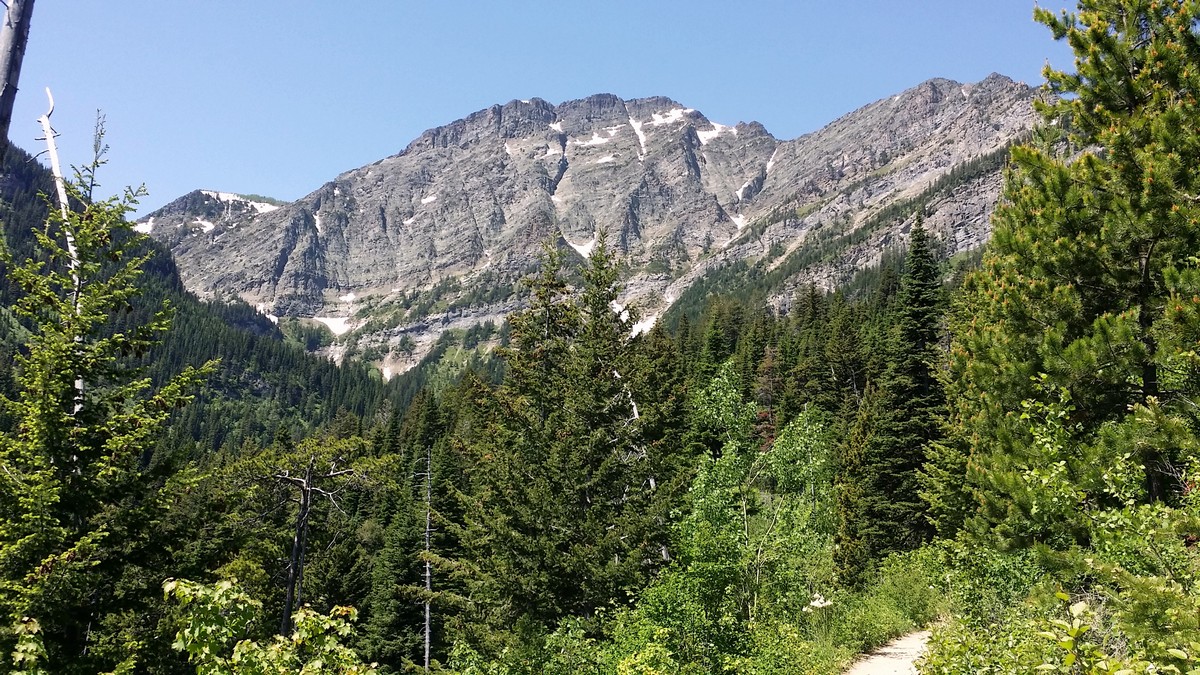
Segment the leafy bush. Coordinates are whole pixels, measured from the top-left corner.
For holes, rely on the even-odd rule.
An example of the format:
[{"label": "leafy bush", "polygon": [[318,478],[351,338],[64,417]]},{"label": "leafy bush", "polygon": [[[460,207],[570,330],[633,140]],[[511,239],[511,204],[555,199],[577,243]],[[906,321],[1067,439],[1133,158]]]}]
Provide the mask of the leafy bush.
[{"label": "leafy bush", "polygon": [[946,675],[962,673],[993,673],[997,675],[1015,675],[1035,672],[1050,657],[1052,643],[1038,636],[1034,624],[1029,621],[1023,607],[1013,607],[994,624],[982,625],[955,619],[935,631],[929,643],[928,651],[919,663],[920,673]]},{"label": "leafy bush", "polygon": [[358,616],[354,608],[336,607],[326,617],[305,607],[294,613],[294,632],[289,636],[275,636],[272,640],[261,642],[239,639],[261,608],[261,604],[236,588],[230,580],[208,585],[182,580],[167,580],[163,586],[165,594],[180,603],[185,618],[173,646],[180,651],[185,651],[200,673],[211,675],[296,672],[303,674],[330,673],[357,675],[377,672],[375,666],[363,664],[352,650],[341,643],[352,636],[351,624]]}]

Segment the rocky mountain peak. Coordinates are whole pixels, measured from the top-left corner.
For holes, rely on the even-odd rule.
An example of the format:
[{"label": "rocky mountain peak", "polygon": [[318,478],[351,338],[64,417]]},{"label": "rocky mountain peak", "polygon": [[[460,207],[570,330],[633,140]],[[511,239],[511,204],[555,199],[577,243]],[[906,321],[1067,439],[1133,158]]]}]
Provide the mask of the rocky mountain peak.
[{"label": "rocky mountain peak", "polygon": [[181,238],[199,233],[207,234],[212,232],[218,227],[235,227],[242,222],[253,221],[256,217],[279,209],[285,203],[270,198],[209,190],[194,190],[169,203],[138,223],[134,228],[145,233],[152,233],[156,220],[171,220],[177,232],[167,233],[161,229],[154,236],[169,244]]},{"label": "rocky mountain peak", "polygon": [[[629,294],[652,320],[702,277],[740,260],[776,267],[795,257],[813,261],[785,274],[777,285],[784,299],[790,284],[811,281],[832,286],[850,270],[867,265],[908,230],[900,220],[881,225],[873,219],[894,204],[943,202],[926,216],[954,251],[981,243],[998,185],[998,167],[948,187],[937,187],[956,171],[962,174],[1031,129],[1033,90],[998,74],[971,85],[937,78],[853,111],[819,130],[787,142],[775,138],[759,123],[720,124],[668,97],[624,99],[610,93],[554,104],[536,98],[494,105],[424,133],[400,153],[343,174],[303,198],[276,210],[257,210],[205,192],[191,193],[148,217],[146,228],[173,247],[186,283],[201,294],[236,294],[274,314],[334,318],[367,331],[345,338],[390,344],[401,335],[426,345],[444,328],[484,317],[501,318],[513,299],[497,293],[528,271],[541,243],[550,239],[586,258],[600,229],[626,261]],[[472,311],[429,322],[436,302],[417,313],[394,308],[425,292],[442,297],[449,291]],[[963,189],[951,201],[934,190]],[[805,252],[810,245],[824,247],[821,255]]]}]

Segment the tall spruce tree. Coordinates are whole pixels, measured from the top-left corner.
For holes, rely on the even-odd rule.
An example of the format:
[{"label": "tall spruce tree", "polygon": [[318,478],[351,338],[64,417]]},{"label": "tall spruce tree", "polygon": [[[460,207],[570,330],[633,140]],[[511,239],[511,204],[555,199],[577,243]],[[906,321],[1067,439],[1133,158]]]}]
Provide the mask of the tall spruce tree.
[{"label": "tall spruce tree", "polygon": [[919,493],[919,472],[925,463],[928,444],[940,438],[945,397],[943,388],[936,375],[935,364],[942,360],[940,345],[945,311],[940,271],[927,233],[919,220],[912,230],[886,350],[890,358],[880,384],[885,396],[885,413],[881,419],[879,445],[874,452],[879,468],[877,490],[889,496],[884,511],[889,531],[882,543],[882,552],[888,552],[915,547],[932,534],[926,515],[926,506]]},{"label": "tall spruce tree", "polygon": [[[1150,0],[1082,0],[1077,14],[1057,16],[1039,8],[1034,16],[1076,51],[1075,73],[1045,70],[1052,99],[1038,105],[1048,125],[1037,145],[1014,148],[1000,206],[994,217],[994,238],[981,270],[968,278],[952,348],[950,388],[952,435],[934,467],[930,498],[946,506],[945,519],[969,517],[960,510],[973,496],[981,506],[973,528],[1011,546],[1041,541],[1061,545],[1086,542],[1088,513],[1119,503],[1171,502],[1181,496],[1180,469],[1196,448],[1196,397],[1200,392],[1194,330],[1195,309],[1200,302],[1200,121],[1200,36],[1200,6],[1193,2]],[[1048,495],[1045,485],[1070,484],[1063,494]]]},{"label": "tall spruce tree", "polygon": [[504,384],[494,393],[482,395],[476,421],[464,441],[471,447],[470,485],[463,493],[463,571],[469,595],[485,630],[479,637],[494,637],[522,619],[543,625],[566,615],[589,616],[601,607],[626,601],[663,559],[668,511],[662,504],[673,468],[651,454],[663,451],[644,427],[649,419],[657,430],[671,427],[643,410],[653,403],[634,397],[645,390],[646,377],[636,371],[643,343],[630,332],[636,317],[614,306],[620,293],[616,265],[602,235],[582,272],[583,288],[573,296],[561,278],[559,253],[548,249],[533,285],[532,307],[512,318],[512,348],[504,352],[510,369]]},{"label": "tall spruce tree", "polygon": [[158,514],[155,486],[145,471],[158,431],[172,411],[185,403],[202,372],[190,368],[156,391],[129,364],[147,351],[170,324],[165,309],[150,322],[124,331],[113,331],[112,320],[118,312],[130,311],[139,291],[137,281],[148,256],[135,254],[137,240],[124,218],[136,202],[133,191],[120,198],[94,202],[89,191],[100,157],[67,192],[80,209],[64,215],[53,208],[45,230],[36,232],[37,248],[33,257],[19,262],[6,252],[4,262],[15,286],[24,293],[13,308],[31,327],[26,352],[16,358],[16,397],[1,402],[15,423],[0,439],[0,614],[14,622],[29,617],[41,623],[49,667],[53,672],[91,672],[110,667],[129,653],[108,627],[118,613],[136,614],[135,597],[113,592],[127,560],[138,557],[147,527]]},{"label": "tall spruce tree", "polygon": [[868,561],[879,559],[890,553],[914,548],[932,535],[925,504],[920,495],[919,472],[926,462],[926,446],[940,436],[944,393],[932,366],[939,359],[938,348],[943,308],[940,274],[926,231],[918,220],[911,232],[910,244],[886,335],[882,341],[887,364],[874,390],[865,398],[848,439],[839,474],[840,556],[839,563],[843,577],[853,582],[861,581]]}]

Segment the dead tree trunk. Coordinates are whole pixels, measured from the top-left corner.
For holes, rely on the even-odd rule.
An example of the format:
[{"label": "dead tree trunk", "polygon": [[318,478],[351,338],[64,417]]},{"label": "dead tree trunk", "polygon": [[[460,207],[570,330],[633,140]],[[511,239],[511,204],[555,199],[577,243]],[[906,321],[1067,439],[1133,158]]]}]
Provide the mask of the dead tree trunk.
[{"label": "dead tree trunk", "polygon": [[34,0],[8,0],[3,23],[0,26],[0,140],[7,140],[9,131],[21,67],[27,43],[34,4]]},{"label": "dead tree trunk", "polygon": [[[52,126],[50,119],[54,111],[54,100],[51,91],[47,86],[46,91],[49,104],[47,112],[39,118],[51,163],[51,169],[56,189],[68,259],[68,265],[72,281],[71,301],[74,311],[78,316],[81,287],[81,280],[79,270],[80,264],[75,243],[74,234],[69,218],[70,214],[70,207],[66,184],[61,167],[55,139],[57,135]],[[78,377],[75,382],[75,402],[73,414],[77,414],[82,409],[84,390],[84,381]],[[76,349],[81,348],[83,336],[77,334],[75,338]],[[8,103],[7,114],[11,118],[11,99]],[[4,121],[4,131],[7,135],[7,117]],[[2,158],[4,150],[0,149],[0,158]]]},{"label": "dead tree trunk", "polygon": [[310,456],[310,460],[304,473],[303,477],[291,476],[288,471],[276,472],[275,479],[294,485],[300,492],[294,537],[287,572],[285,603],[280,628],[280,635],[286,636],[291,632],[293,609],[299,605],[302,588],[302,581],[307,539],[308,522],[314,494],[327,496],[336,506],[334,499],[336,492],[323,489],[318,486],[318,482],[353,473],[352,469],[337,470],[335,461],[328,472],[314,476],[315,456]]},{"label": "dead tree trunk", "polygon": [[290,633],[292,609],[295,605],[296,589],[301,577],[306,539],[308,518],[311,507],[311,482],[314,458],[311,458],[302,480],[289,480],[300,489],[300,495],[294,537],[287,572],[285,603],[279,634],[286,636]]}]

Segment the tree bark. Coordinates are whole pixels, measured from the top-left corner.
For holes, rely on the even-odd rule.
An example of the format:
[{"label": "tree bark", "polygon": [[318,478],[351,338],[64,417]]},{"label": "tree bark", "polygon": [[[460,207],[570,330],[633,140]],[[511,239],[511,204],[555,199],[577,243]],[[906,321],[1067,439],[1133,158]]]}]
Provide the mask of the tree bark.
[{"label": "tree bark", "polygon": [[285,603],[280,630],[280,635],[287,637],[291,631],[293,607],[297,601],[298,589],[302,581],[304,553],[306,542],[308,514],[311,508],[311,491],[313,466],[316,457],[310,459],[303,481],[295,481],[300,488],[300,500],[293,543],[288,568]]},{"label": "tree bark", "polygon": [[[1153,321],[1156,313],[1150,303],[1153,289],[1151,277],[1151,269],[1152,257],[1157,241],[1152,241],[1141,261],[1141,280],[1138,291],[1140,339],[1146,351],[1141,367],[1142,384],[1141,403],[1146,406],[1160,397],[1159,373],[1156,360],[1157,350],[1157,342],[1153,333]],[[1150,502],[1162,502],[1168,497],[1168,483],[1170,472],[1169,461],[1160,447],[1154,446],[1141,453],[1144,466],[1146,488]]]},{"label": "tree bark", "polygon": [[317,481],[332,479],[355,473],[352,469],[336,470],[336,461],[332,463],[329,471],[320,475],[314,475],[316,456],[312,455],[302,478],[292,476],[286,471],[276,473],[274,478],[292,485],[299,489],[300,495],[293,544],[287,571],[285,604],[280,626],[280,635],[287,637],[292,629],[292,611],[301,605],[301,600],[307,541],[308,520],[311,512],[314,492],[329,498],[336,509],[337,504],[334,498],[336,491],[324,490],[316,485]]},{"label": "tree bark", "polygon": [[3,23],[0,26],[0,81],[0,138],[7,140],[9,131],[21,67],[26,48],[34,4],[34,0],[8,0]]}]

